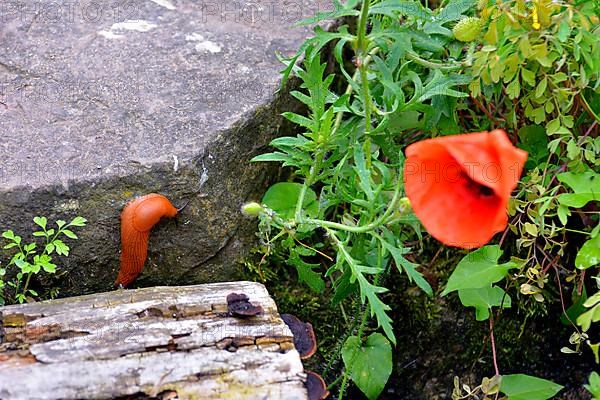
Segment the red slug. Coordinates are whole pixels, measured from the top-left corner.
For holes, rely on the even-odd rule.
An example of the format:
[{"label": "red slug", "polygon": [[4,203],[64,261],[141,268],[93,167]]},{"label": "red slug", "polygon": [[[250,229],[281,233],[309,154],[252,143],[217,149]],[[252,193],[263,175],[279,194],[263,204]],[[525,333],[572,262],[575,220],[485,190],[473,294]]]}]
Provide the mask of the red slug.
[{"label": "red slug", "polygon": [[175,208],[165,196],[158,194],[152,193],[133,200],[126,205],[121,214],[121,245],[120,270],[114,285],[125,287],[134,281],[141,272],[147,257],[148,241],[151,229],[163,217],[175,217],[183,208],[179,209]]}]

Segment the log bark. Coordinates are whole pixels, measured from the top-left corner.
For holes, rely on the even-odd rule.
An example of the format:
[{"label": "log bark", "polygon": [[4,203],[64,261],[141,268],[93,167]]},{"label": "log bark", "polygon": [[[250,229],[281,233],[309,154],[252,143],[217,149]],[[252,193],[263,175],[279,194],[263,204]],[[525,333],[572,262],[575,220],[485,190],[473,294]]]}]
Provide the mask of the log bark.
[{"label": "log bark", "polygon": [[[278,314],[276,306],[263,285],[250,282],[233,282],[181,287],[160,287],[119,291],[0,308],[0,399],[103,399],[125,397],[129,398],[230,399],[307,399],[304,383],[306,378],[300,358],[294,347],[292,334]],[[230,293],[245,293],[252,304],[261,306],[264,312],[254,317],[238,318],[229,313],[226,298]]]}]

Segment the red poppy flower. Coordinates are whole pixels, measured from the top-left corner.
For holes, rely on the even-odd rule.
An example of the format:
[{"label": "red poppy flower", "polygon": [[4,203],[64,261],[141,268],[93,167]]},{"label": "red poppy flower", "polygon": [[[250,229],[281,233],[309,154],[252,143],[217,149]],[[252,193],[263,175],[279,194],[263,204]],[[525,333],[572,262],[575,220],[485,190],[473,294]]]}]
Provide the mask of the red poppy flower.
[{"label": "red poppy flower", "polygon": [[517,184],[527,157],[527,153],[513,146],[503,130],[496,130],[489,132],[481,132],[428,139],[407,146],[404,173],[405,191],[411,202],[414,212],[431,235],[445,244],[465,248],[474,248],[483,246],[498,232],[504,230],[507,224],[507,207],[510,196]]}]

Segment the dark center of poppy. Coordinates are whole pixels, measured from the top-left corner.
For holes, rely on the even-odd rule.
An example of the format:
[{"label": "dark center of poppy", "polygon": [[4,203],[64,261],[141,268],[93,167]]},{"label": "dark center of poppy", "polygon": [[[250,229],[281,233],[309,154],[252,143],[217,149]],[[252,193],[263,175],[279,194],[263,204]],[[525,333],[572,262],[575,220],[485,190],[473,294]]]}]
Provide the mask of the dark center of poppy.
[{"label": "dark center of poppy", "polygon": [[490,197],[495,195],[493,189],[487,186],[481,184],[475,181],[471,178],[465,173],[461,171],[461,175],[465,180],[466,184],[465,185],[467,189],[478,196],[483,197]]}]

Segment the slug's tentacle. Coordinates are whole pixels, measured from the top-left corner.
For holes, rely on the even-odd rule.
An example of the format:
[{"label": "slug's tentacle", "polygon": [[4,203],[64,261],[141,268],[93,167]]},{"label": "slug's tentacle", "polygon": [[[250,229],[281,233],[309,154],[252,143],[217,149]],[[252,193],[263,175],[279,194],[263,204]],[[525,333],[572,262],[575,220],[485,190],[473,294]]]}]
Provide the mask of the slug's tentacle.
[{"label": "slug's tentacle", "polygon": [[120,262],[120,270],[115,285],[125,287],[134,281],[142,270],[147,257],[148,240],[152,227],[163,217],[172,217],[176,216],[178,211],[170,202],[166,197],[158,194],[150,194],[134,200],[126,205],[121,214],[121,242],[122,246]]}]

